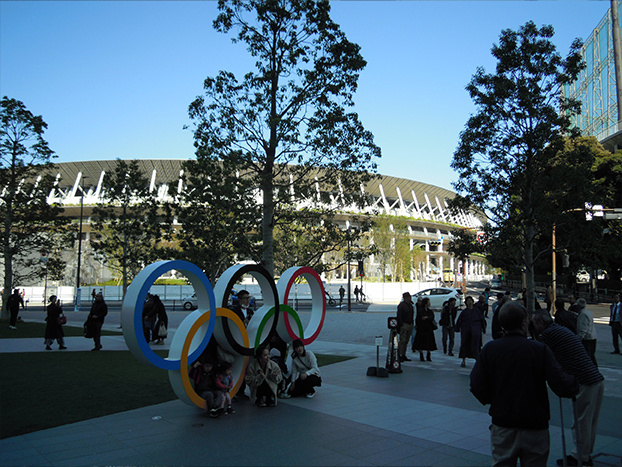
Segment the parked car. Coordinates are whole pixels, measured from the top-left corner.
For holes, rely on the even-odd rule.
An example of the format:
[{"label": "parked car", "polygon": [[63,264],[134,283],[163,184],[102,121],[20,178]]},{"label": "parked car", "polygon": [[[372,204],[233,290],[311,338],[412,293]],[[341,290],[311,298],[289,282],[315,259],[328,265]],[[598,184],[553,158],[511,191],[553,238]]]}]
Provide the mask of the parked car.
[{"label": "parked car", "polygon": [[491,281],[491,287],[494,288],[500,288],[502,284],[501,285],[501,280],[497,278],[493,278]]},{"label": "parked car", "polygon": [[423,298],[428,297],[430,300],[430,308],[439,310],[443,308],[443,303],[451,298],[456,298],[456,306],[460,307],[463,303],[462,291],[460,289],[452,288],[432,288],[430,289],[425,289],[412,295],[414,301],[416,302],[419,296]]},{"label": "parked car", "polygon": [[197,308],[198,306],[197,297],[196,292],[189,296],[182,299],[183,308],[186,310],[192,310]]},{"label": "parked car", "polygon": [[585,270],[579,270],[576,275],[576,282],[579,283],[589,283],[590,279],[590,274]]},{"label": "parked car", "polygon": [[[196,292],[189,296],[182,299],[182,305],[185,310],[192,310],[197,308],[198,304]],[[232,289],[231,292],[230,306],[234,306],[238,304],[237,290]],[[255,309],[256,305],[255,301],[255,297],[251,296],[250,304],[251,308]]]}]

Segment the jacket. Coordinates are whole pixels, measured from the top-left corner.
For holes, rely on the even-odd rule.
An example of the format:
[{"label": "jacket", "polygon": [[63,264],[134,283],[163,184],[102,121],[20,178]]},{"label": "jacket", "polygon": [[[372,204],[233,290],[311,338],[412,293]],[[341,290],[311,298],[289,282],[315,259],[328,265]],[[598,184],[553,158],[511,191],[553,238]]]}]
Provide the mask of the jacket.
[{"label": "jacket", "polygon": [[541,342],[528,339],[520,333],[507,333],[504,337],[488,342],[483,348],[470,375],[471,385],[470,390],[480,403],[490,406],[489,413],[492,418],[492,423],[498,426],[517,429],[548,429],[550,414],[547,385],[560,397],[572,397],[578,392],[578,384],[575,377],[564,372],[555,358],[550,348]]},{"label": "jacket", "polygon": [[305,349],[305,354],[301,357],[296,354],[292,355],[292,381],[296,381],[301,373],[305,373],[308,375],[315,375],[319,377],[321,376],[320,372],[315,355],[310,351]]},{"label": "jacket", "polygon": [[278,365],[271,360],[268,361],[264,375],[260,374],[261,367],[258,361],[255,358],[248,366],[246,372],[245,381],[251,391],[251,402],[254,403],[257,397],[257,388],[266,381],[273,394],[275,403],[277,402],[277,397],[276,399],[278,384],[282,379],[282,373]]},{"label": "jacket", "polygon": [[[107,304],[103,301],[96,301],[92,304],[88,319],[92,322],[99,322],[103,323],[108,311]],[[94,317],[97,316],[97,318]]]}]

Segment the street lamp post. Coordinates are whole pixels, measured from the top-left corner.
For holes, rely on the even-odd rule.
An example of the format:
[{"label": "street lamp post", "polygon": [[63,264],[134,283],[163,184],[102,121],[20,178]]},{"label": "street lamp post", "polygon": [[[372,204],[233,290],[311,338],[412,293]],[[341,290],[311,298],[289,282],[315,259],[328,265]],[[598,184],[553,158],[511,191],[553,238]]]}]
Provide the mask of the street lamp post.
[{"label": "street lamp post", "polygon": [[552,299],[553,307],[556,300],[557,279],[556,278],[556,224],[553,224],[552,233]]},{"label": "street lamp post", "polygon": [[83,215],[83,207],[84,195],[83,180],[87,177],[82,177],[80,187],[81,191],[80,204],[80,220],[79,225],[78,248],[77,268],[76,287],[76,299],[74,311],[81,311],[81,289],[80,282],[81,280],[80,275],[81,271],[82,237]]},{"label": "street lamp post", "polygon": [[347,297],[348,311],[351,311],[351,281],[350,258],[350,247],[351,241],[350,232],[350,228],[348,228],[347,235],[348,235],[347,239],[348,243],[347,244],[347,257],[348,255],[347,262]]},{"label": "street lamp post", "polygon": [[349,224],[346,230],[345,230],[347,242],[347,260],[346,264],[347,268],[347,297],[348,311],[351,311],[351,276],[350,261],[351,249],[352,233],[358,233],[360,229],[356,228],[352,228]]}]

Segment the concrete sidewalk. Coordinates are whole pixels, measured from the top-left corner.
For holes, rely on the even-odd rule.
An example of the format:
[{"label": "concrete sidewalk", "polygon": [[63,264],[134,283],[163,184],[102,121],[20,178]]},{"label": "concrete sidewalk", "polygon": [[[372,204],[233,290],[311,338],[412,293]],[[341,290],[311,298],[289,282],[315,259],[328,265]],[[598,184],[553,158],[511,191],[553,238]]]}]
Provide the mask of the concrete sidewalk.
[{"label": "concrete sidewalk", "polygon": [[[337,312],[328,314],[320,339],[308,347],[316,353],[350,355],[357,358],[321,368],[323,384],[315,398],[280,400],[276,408],[258,408],[243,400],[235,403],[236,414],[212,418],[178,400],[6,439],[0,441],[0,466],[172,465],[176,466],[225,465],[237,466],[274,465],[354,465],[358,466],[399,465],[479,466],[490,465],[489,424],[488,408],[480,405],[468,390],[471,360],[466,368],[460,368],[460,360],[437,351],[432,354],[432,362],[413,361],[403,364],[403,374],[392,374],[386,379],[366,376],[366,370],[377,362],[373,337],[381,334],[387,343],[386,312],[377,311],[364,313]],[[622,465],[622,356],[614,364],[600,367],[606,378],[606,389],[597,440],[595,465]],[[550,466],[562,456],[559,399],[551,393],[551,443]],[[42,339],[0,339],[0,351],[43,351]],[[123,336],[103,336],[103,352],[126,349]],[[563,400],[563,410],[567,450],[571,449],[572,437],[569,426],[572,419],[570,401]],[[69,351],[89,350],[92,346],[91,339],[67,338]],[[381,366],[387,352],[384,346],[380,349]]]}]

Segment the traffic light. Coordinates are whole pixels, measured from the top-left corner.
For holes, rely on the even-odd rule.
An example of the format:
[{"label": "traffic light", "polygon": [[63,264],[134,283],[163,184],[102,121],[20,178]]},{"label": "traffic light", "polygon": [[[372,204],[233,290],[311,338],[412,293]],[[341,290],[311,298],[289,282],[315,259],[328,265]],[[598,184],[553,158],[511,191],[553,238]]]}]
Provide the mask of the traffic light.
[{"label": "traffic light", "polygon": [[363,265],[364,264],[363,260],[359,260],[358,263],[358,270],[357,272],[359,277],[364,277],[365,275]]},{"label": "traffic light", "polygon": [[568,268],[569,266],[569,255],[566,253],[564,253],[562,257],[562,264],[564,268]]}]

